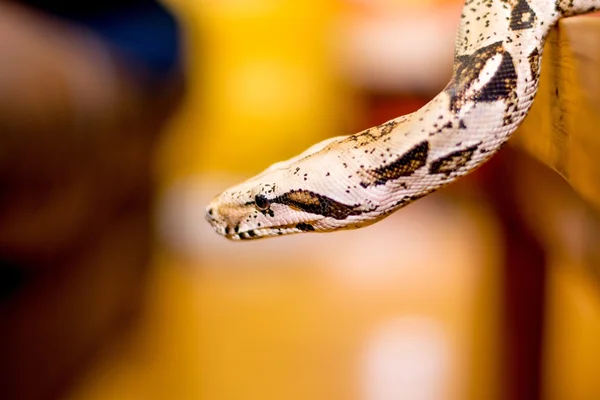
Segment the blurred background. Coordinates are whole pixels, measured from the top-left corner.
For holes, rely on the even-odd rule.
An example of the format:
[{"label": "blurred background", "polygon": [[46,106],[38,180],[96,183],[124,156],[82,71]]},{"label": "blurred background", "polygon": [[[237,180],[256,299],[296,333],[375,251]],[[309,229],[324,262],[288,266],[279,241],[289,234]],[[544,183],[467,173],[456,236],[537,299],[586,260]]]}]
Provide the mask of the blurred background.
[{"label": "blurred background", "polygon": [[580,199],[557,174],[510,148],[474,175],[399,212],[368,229],[325,235],[303,235],[236,244],[217,236],[204,220],[204,207],[217,193],[324,138],[355,132],[417,109],[441,90],[450,77],[455,32],[462,0],[173,0],[162,2],[136,0],[95,2],[78,6],[42,1],[0,3],[0,255],[0,397],[8,399],[362,399],[366,400],[509,399],[598,399],[600,362],[600,214]]}]

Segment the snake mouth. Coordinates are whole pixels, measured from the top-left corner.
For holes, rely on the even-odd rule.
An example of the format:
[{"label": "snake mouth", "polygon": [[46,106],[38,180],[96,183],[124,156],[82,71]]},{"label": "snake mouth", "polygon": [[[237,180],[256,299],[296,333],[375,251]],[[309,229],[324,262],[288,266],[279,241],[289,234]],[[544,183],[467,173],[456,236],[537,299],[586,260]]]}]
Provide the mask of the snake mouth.
[{"label": "snake mouth", "polygon": [[[254,229],[247,229],[253,224],[243,224],[239,222],[229,221],[221,216],[217,207],[210,204],[205,211],[205,218],[210,224],[216,233],[230,240],[239,241],[253,240],[306,232],[314,232],[318,230],[322,217],[307,218],[302,222],[296,222],[279,225],[267,226],[254,225]],[[263,225],[266,222],[262,221]]]},{"label": "snake mouth", "polygon": [[310,223],[297,223],[283,226],[258,228],[242,231],[234,232],[230,229],[225,232],[219,232],[229,240],[237,241],[254,240],[297,233],[308,232],[314,232],[315,228]]}]

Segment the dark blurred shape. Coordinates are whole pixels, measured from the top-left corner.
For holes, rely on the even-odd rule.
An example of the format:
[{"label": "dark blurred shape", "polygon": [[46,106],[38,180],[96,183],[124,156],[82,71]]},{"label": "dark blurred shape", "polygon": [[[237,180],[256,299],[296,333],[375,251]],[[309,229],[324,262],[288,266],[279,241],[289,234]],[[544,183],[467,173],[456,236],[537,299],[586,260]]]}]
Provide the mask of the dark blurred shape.
[{"label": "dark blurred shape", "polygon": [[57,17],[64,19],[74,24],[78,24],[90,29],[100,38],[110,45],[111,49],[118,52],[119,56],[132,63],[153,77],[160,80],[167,74],[177,68],[180,60],[179,33],[176,21],[170,13],[166,12],[164,7],[156,1],[143,0],[74,2],[70,1],[51,1],[34,0],[30,1],[18,1]]},{"label": "dark blurred shape", "polygon": [[27,273],[25,269],[9,261],[0,261],[0,301],[7,300],[23,286],[27,279],[26,275]]},{"label": "dark blurred shape", "polygon": [[183,94],[183,74],[180,62],[180,44],[178,28],[174,17],[156,1],[0,2],[0,197],[0,393],[0,397],[9,399],[42,399],[58,397],[86,361],[115,330],[134,315],[142,299],[152,240],[152,171],[155,142],[165,122],[175,109]]},{"label": "dark blurred shape", "polygon": [[489,204],[493,207],[499,219],[505,246],[502,289],[503,293],[503,311],[504,325],[502,350],[503,358],[502,372],[504,385],[501,398],[520,400],[542,400],[543,384],[542,378],[544,322],[544,309],[546,301],[546,278],[549,262],[548,252],[530,226],[518,202],[517,186],[520,178],[519,164],[516,160],[524,156],[508,147],[487,164],[480,173],[481,185],[487,191]]}]

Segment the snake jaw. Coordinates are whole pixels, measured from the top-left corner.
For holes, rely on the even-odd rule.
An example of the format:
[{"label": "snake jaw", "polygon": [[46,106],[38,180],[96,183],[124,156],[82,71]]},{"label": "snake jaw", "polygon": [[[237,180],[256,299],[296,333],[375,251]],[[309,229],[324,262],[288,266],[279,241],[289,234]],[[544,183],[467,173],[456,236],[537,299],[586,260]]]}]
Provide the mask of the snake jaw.
[{"label": "snake jaw", "polygon": [[228,239],[235,241],[257,239],[319,230],[319,222],[323,222],[324,217],[297,210],[287,205],[273,204],[268,207],[259,207],[250,200],[255,190],[242,197],[239,191],[227,191],[213,200],[206,209],[205,218],[211,225],[216,233]]},{"label": "snake jaw", "polygon": [[304,232],[300,229],[292,226],[287,227],[269,228],[261,228],[253,229],[245,231],[240,231],[238,234],[224,235],[227,239],[235,241],[240,241],[262,239],[271,237]]},{"label": "snake jaw", "polygon": [[[243,240],[250,240],[307,232],[312,232],[319,231],[319,216],[309,215],[305,213],[298,213],[293,211],[293,215],[288,210],[287,214],[292,218],[284,218],[279,222],[267,214],[259,216],[251,210],[244,217],[232,220],[225,218],[223,214],[228,215],[232,214],[221,213],[218,206],[211,205],[207,208],[205,216],[207,221],[211,224],[216,233],[230,240],[238,241]],[[285,212],[280,208],[288,207],[282,206],[277,209],[277,215],[280,216]],[[296,218],[301,214],[302,218]]]}]

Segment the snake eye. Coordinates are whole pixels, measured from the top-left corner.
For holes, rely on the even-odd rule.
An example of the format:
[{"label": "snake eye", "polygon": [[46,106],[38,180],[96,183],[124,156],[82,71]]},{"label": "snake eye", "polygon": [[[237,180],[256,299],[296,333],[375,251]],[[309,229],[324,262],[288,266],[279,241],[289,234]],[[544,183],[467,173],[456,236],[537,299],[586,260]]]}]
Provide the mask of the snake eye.
[{"label": "snake eye", "polygon": [[260,210],[265,210],[269,208],[270,204],[268,199],[264,196],[260,194],[259,194],[255,196],[255,203],[256,207]]}]

